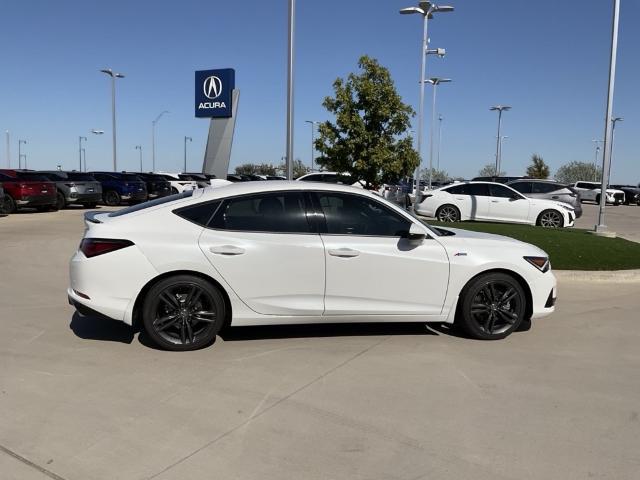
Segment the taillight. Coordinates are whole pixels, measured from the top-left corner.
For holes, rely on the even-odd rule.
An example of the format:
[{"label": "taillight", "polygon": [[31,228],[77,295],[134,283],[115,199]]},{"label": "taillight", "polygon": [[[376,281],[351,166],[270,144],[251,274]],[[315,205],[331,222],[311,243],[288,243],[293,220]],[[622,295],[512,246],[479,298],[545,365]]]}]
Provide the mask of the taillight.
[{"label": "taillight", "polygon": [[128,240],[114,239],[86,238],[81,241],[80,249],[87,258],[93,257],[125,248],[134,245],[134,243]]}]

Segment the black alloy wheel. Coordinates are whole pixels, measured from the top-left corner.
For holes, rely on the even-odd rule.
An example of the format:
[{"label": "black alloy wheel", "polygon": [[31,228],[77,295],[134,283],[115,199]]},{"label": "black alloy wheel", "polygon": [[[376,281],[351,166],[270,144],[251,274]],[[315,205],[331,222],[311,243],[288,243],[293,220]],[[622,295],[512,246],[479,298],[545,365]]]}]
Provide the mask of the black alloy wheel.
[{"label": "black alloy wheel", "polygon": [[526,310],[526,296],[519,282],[509,275],[501,273],[489,273],[476,278],[465,288],[461,297],[462,302],[459,306],[457,322],[471,337],[486,340],[501,339],[506,337],[518,328],[524,318]]},{"label": "black alloy wheel", "polygon": [[458,208],[453,205],[447,204],[438,208],[436,213],[436,217],[439,221],[444,222],[456,222],[460,220],[460,212]]},{"label": "black alloy wheel", "polygon": [[0,205],[0,213],[7,214],[15,213],[17,209],[16,204],[12,197],[7,194],[6,193],[2,202],[2,205]]},{"label": "black alloy wheel", "polygon": [[224,321],[225,313],[225,306],[223,297],[216,287],[199,277],[188,275],[180,275],[162,280],[150,289],[145,299],[143,310],[143,320],[145,329],[155,344],[164,349],[176,351],[195,350],[206,346],[213,342]]},{"label": "black alloy wheel", "polygon": [[104,193],[104,203],[108,206],[119,206],[121,202],[121,198],[117,191],[112,190],[108,190],[108,191]]},{"label": "black alloy wheel", "polygon": [[549,209],[542,212],[539,216],[537,220],[537,225],[547,228],[560,228],[564,226],[564,219],[561,213],[556,210]]},{"label": "black alloy wheel", "polygon": [[60,193],[58,190],[57,195],[56,203],[58,210],[64,209],[67,206],[66,201],[64,196],[61,191]]}]

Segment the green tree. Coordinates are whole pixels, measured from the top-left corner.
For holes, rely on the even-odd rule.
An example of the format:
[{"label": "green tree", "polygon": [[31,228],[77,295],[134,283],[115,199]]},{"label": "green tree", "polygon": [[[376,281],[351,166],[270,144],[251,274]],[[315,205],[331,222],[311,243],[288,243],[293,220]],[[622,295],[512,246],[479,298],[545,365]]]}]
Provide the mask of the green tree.
[{"label": "green tree", "polygon": [[276,175],[277,167],[271,164],[264,163],[257,164],[246,163],[235,167],[235,174],[254,175]]},{"label": "green tree", "polygon": [[479,176],[483,177],[504,176],[506,175],[506,172],[502,171],[498,172],[497,173],[495,164],[491,163],[486,165],[479,171]]},{"label": "green tree", "polygon": [[[436,168],[432,168],[432,181],[443,182],[452,180],[448,173],[444,170],[437,170]],[[429,180],[429,169],[422,170],[421,176],[423,180]]]},{"label": "green tree", "polygon": [[[310,172],[310,169],[298,158],[294,160],[293,167],[293,178],[295,179],[306,174]],[[287,170],[286,163],[282,163],[278,169],[282,174],[286,176]]]},{"label": "green tree", "polygon": [[578,181],[601,181],[602,176],[600,167],[596,167],[593,163],[574,161],[560,167],[556,173],[555,178],[558,181],[564,183],[574,183]]},{"label": "green tree", "polygon": [[319,124],[319,135],[315,142],[315,147],[322,154],[316,160],[319,165],[329,170],[347,173],[364,182],[367,188],[408,175],[417,167],[419,161],[417,152],[412,148],[412,138],[406,134],[415,111],[408,105],[403,103],[396,89],[388,69],[380,65],[377,60],[363,55],[358,62],[359,72],[349,74],[346,80],[341,78],[336,79],[333,85],[335,96],[324,98],[323,106],[335,116],[335,123],[328,121]]},{"label": "green tree", "polygon": [[538,179],[547,179],[550,174],[550,170],[548,166],[544,161],[542,157],[537,154],[533,154],[531,158],[532,163],[528,168],[527,166],[526,174],[528,177]]}]

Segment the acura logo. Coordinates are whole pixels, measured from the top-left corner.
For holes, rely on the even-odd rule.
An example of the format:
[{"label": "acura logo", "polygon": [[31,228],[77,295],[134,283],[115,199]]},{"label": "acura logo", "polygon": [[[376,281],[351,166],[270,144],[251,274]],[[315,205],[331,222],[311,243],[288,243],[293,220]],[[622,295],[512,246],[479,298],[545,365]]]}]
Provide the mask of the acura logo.
[{"label": "acura logo", "polygon": [[210,99],[214,99],[220,96],[222,92],[222,82],[219,77],[214,76],[210,76],[204,80],[203,87],[204,95]]}]

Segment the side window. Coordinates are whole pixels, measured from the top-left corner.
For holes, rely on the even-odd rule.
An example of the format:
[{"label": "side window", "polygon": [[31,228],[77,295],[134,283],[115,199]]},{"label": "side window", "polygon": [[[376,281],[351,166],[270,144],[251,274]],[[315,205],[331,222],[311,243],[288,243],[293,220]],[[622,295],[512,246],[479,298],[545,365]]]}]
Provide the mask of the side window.
[{"label": "side window", "polygon": [[[214,202],[202,203],[190,206],[175,210],[174,211],[177,215],[198,225],[206,227],[214,214],[220,205],[222,201],[216,201]],[[171,196],[169,197],[161,197],[162,199],[171,198],[170,202],[176,199]],[[188,192],[192,194],[193,190],[182,192],[184,193]],[[144,203],[150,203],[149,201]]]},{"label": "side window", "polygon": [[521,193],[524,194],[532,193],[532,182],[517,182],[519,183],[510,184],[509,186]]},{"label": "side window", "polygon": [[282,233],[310,233],[311,229],[307,220],[303,194],[298,192],[278,192],[244,196],[229,199],[219,208],[209,226],[213,228],[227,230]]},{"label": "side window", "polygon": [[317,192],[317,197],[324,215],[326,224],[326,232],[330,234],[399,237],[407,234],[410,227],[411,221],[379,202],[369,198],[359,195],[325,192]]},{"label": "side window", "polygon": [[506,187],[502,185],[497,184],[493,184],[488,186],[492,197],[510,198],[514,195],[513,191]]},{"label": "side window", "polygon": [[557,184],[551,183],[537,182],[533,184],[533,193],[549,193],[557,190],[560,188]]},{"label": "side window", "polygon": [[489,184],[479,183],[481,184],[467,184],[467,194],[477,196],[489,196]]},{"label": "side window", "polygon": [[451,194],[463,195],[468,194],[466,186],[468,185],[464,184],[459,184],[461,185],[456,185],[443,190]]}]

